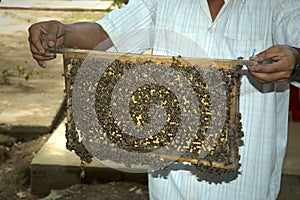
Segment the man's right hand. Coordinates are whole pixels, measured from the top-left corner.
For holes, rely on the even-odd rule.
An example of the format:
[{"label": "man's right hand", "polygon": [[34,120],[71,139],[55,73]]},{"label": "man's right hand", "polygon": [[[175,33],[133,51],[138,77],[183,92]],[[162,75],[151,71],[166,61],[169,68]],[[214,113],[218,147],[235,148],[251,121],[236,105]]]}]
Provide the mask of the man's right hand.
[{"label": "man's right hand", "polygon": [[47,52],[47,49],[50,48],[62,46],[64,43],[64,37],[65,33],[64,26],[61,22],[52,20],[54,21],[48,21],[36,23],[30,26],[29,30],[28,28],[29,34],[29,38],[28,38],[30,46],[30,49],[32,53],[33,57],[41,67],[45,68],[46,66],[46,61],[53,59],[56,57],[55,53],[51,53]]}]

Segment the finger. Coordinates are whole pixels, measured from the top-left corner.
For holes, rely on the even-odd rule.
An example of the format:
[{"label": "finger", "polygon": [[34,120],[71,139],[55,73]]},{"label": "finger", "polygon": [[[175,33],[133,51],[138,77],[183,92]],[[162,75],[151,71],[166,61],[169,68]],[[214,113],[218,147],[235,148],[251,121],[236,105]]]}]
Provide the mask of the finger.
[{"label": "finger", "polygon": [[282,58],[281,60],[273,62],[274,63],[262,65],[248,66],[248,70],[252,72],[261,73],[273,73],[284,72],[291,73],[294,67],[290,64],[288,59],[286,58]]},{"label": "finger", "polygon": [[55,46],[55,42],[53,41],[48,41],[48,39],[46,35],[42,36],[45,38],[42,40],[42,45],[44,46],[45,50],[45,51],[44,55],[49,54],[49,53],[48,49],[54,47]]},{"label": "finger", "polygon": [[56,41],[56,45],[54,46],[58,47],[63,45],[64,41],[64,37],[62,36],[60,37],[58,37]]},{"label": "finger", "polygon": [[[53,23],[48,30],[48,34],[47,32],[46,37],[47,46],[51,48],[58,46],[60,46],[62,44],[64,33],[61,27],[57,23]],[[59,41],[57,41],[58,39],[59,37]]]},{"label": "finger", "polygon": [[284,57],[284,50],[283,52],[284,47],[280,45],[277,45],[273,46],[267,49],[266,50],[259,53],[255,56],[257,61],[261,62],[262,61],[266,60],[267,59],[278,60],[282,57]]},{"label": "finger", "polygon": [[[51,47],[55,47],[57,43],[57,36],[61,37],[63,36],[63,32],[62,30],[57,23],[51,22],[46,22],[48,23],[44,26],[48,26],[44,29],[43,24],[38,24],[29,28],[29,40],[30,44],[34,46],[38,51],[41,54],[45,54],[47,49]],[[63,38],[59,40],[60,46],[63,42],[62,43]]]},{"label": "finger", "polygon": [[33,58],[38,61],[46,61],[54,59],[56,56],[44,56],[37,54],[33,54]]},{"label": "finger", "polygon": [[44,54],[45,53],[45,49],[42,43],[41,35],[39,34],[34,34],[36,35],[31,35],[30,39],[29,37],[30,46],[34,46],[34,49],[38,50],[37,51],[36,53]]},{"label": "finger", "polygon": [[260,65],[248,66],[248,70],[252,72],[261,73],[276,73],[282,71],[286,71],[284,70],[283,70],[281,66],[282,66],[282,62],[275,62],[271,64]]},{"label": "finger", "polygon": [[45,52],[45,48],[42,43],[43,35],[48,33],[47,32],[47,31],[39,25],[33,25],[28,29],[29,33],[29,37],[28,39],[30,44],[34,46],[40,52],[38,53],[44,54]]},{"label": "finger", "polygon": [[63,29],[61,24],[57,26],[58,29],[56,37],[58,39],[59,38],[63,38],[63,37],[65,34],[64,29]]},{"label": "finger", "polygon": [[40,67],[44,68],[48,67],[47,66],[46,62],[42,61],[37,61],[37,63],[38,63]]},{"label": "finger", "polygon": [[271,73],[262,73],[250,72],[255,78],[264,82],[275,82],[283,80],[289,78],[289,76],[290,76],[288,72],[284,71],[285,72]]},{"label": "finger", "polygon": [[45,52],[45,54],[40,54],[39,51],[34,47],[36,46],[30,45],[30,49],[33,55],[38,55],[42,57],[50,57],[55,58],[56,56],[56,54],[55,53]]}]

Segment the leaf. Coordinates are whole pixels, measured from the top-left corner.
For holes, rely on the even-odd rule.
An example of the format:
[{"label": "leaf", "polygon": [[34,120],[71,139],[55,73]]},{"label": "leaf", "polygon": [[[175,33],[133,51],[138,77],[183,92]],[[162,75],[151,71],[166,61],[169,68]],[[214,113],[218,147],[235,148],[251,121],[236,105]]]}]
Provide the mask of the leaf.
[{"label": "leaf", "polygon": [[18,72],[22,75],[26,72],[24,71],[26,71],[24,66],[19,65],[16,67]]},{"label": "leaf", "polygon": [[30,78],[30,74],[28,74],[27,71],[24,75],[24,78],[26,81]]}]

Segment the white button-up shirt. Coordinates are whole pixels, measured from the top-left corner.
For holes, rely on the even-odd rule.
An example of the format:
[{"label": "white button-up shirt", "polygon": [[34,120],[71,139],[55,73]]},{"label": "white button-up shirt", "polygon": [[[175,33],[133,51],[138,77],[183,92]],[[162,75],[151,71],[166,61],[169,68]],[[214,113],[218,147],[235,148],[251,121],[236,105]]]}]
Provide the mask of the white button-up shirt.
[{"label": "white button-up shirt", "polygon": [[[121,9],[113,11],[97,22],[106,30],[112,40],[117,51],[124,52],[141,53],[149,48],[153,49],[153,54],[235,59],[241,56],[247,58],[252,55],[253,48],[260,52],[275,44],[286,44],[300,47],[300,0],[226,0],[216,19],[212,22],[207,0],[131,0],[128,5]],[[286,148],[288,115],[289,91],[264,93],[257,91],[249,82],[247,78],[243,76],[240,95],[240,111],[242,115],[242,120],[244,135],[244,145],[240,147],[241,163],[240,174],[237,179],[228,183],[216,184],[210,184],[204,181],[200,182],[187,171],[172,171],[167,179],[149,177],[149,189],[151,199],[160,199],[171,200],[184,199],[191,200],[195,199],[212,200],[244,200],[248,199],[259,200],[276,199],[279,192],[281,179],[281,171]]]}]

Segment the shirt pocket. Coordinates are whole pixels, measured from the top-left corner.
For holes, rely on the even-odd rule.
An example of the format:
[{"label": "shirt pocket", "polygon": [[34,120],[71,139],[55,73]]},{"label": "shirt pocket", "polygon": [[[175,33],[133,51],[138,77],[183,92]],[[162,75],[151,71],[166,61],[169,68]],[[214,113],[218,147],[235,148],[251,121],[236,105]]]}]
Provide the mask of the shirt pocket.
[{"label": "shirt pocket", "polygon": [[204,57],[207,55],[204,50],[202,46],[198,43],[196,39],[197,37],[197,33],[193,33],[189,32],[190,33],[182,32],[183,33],[176,32],[172,30],[166,29],[162,29],[158,31],[157,30],[156,37],[154,44],[155,53],[161,55],[177,56],[179,55],[183,57]]},{"label": "shirt pocket", "polygon": [[251,12],[248,10],[242,10],[239,14],[239,16],[235,16],[230,18],[225,26],[224,31],[224,35],[226,43],[230,49],[233,54],[233,57],[237,57],[241,56],[248,57],[250,56],[255,48],[259,52],[264,50],[264,29],[265,31],[264,20],[260,16],[258,12],[257,15],[255,11]]}]

